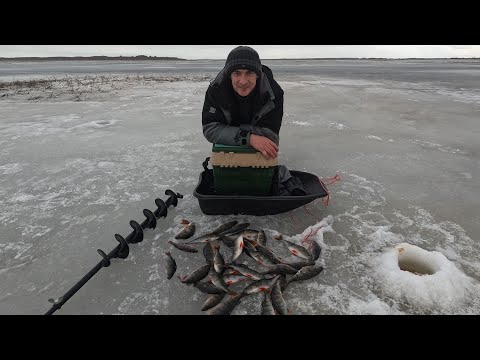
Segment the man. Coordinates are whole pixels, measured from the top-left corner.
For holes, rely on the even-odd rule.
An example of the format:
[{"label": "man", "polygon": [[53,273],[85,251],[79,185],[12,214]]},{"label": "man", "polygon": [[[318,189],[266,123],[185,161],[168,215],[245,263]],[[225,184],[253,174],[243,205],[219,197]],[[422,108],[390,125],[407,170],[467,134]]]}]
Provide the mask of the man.
[{"label": "man", "polygon": [[283,116],[283,91],[279,84],[274,80],[271,69],[261,63],[258,53],[250,47],[244,46],[238,46],[229,53],[224,67],[208,87],[202,112],[202,121],[204,137],[210,142],[227,145],[249,145],[259,151],[267,158],[274,158],[278,156],[279,133]]}]

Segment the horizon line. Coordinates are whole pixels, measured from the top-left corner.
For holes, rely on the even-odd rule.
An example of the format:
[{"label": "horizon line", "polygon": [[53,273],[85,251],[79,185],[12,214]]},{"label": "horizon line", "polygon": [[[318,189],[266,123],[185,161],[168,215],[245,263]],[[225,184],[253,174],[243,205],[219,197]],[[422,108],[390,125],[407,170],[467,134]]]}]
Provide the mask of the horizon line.
[{"label": "horizon line", "polygon": [[[94,55],[90,56],[29,56],[7,57],[0,57],[0,60],[15,60],[38,59],[52,60],[57,59],[80,59],[85,60],[94,59],[98,60],[119,59],[154,60],[156,59],[169,60],[195,61],[200,60],[227,60],[223,58],[206,58],[188,59],[171,56],[142,55],[128,56],[119,55],[119,56]],[[340,60],[344,59],[355,60],[382,59],[380,60],[429,60],[462,59],[480,59],[480,57],[356,57],[350,56],[352,57],[320,57],[278,58],[262,58],[261,61],[272,60]]]}]

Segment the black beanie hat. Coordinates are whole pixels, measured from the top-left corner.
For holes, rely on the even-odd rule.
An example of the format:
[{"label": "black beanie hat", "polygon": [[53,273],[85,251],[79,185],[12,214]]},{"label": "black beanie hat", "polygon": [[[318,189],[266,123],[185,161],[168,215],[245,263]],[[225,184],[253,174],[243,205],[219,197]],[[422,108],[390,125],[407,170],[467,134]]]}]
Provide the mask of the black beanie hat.
[{"label": "black beanie hat", "polygon": [[246,69],[250,70],[254,72],[260,77],[262,73],[262,65],[258,54],[253,48],[246,46],[240,46],[233,49],[229,54],[226,61],[225,66],[225,73],[229,78],[232,72],[238,69]]}]

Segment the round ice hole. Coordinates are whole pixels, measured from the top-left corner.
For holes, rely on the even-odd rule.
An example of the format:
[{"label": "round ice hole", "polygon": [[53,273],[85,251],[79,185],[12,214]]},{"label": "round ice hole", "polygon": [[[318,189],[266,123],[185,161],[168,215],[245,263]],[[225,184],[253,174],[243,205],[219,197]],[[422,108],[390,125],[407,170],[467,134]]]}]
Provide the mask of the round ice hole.
[{"label": "round ice hole", "polygon": [[395,247],[398,257],[398,263],[400,270],[407,271],[418,276],[431,275],[435,274],[439,269],[437,262],[430,252],[417,246],[406,243],[402,243]]}]

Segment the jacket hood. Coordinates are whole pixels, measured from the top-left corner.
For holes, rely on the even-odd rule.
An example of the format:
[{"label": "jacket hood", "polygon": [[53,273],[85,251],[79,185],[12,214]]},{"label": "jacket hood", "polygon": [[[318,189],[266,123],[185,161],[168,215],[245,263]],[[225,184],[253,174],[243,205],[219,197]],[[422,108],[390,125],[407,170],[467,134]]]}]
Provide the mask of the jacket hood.
[{"label": "jacket hood", "polygon": [[[265,65],[262,65],[262,74],[257,80],[257,85],[255,85],[259,87],[259,94],[262,99],[267,93],[272,101],[275,99],[275,95],[273,91],[270,83],[270,79],[273,80],[273,74],[270,68]],[[216,90],[219,89],[223,89],[230,84],[230,78],[226,74],[225,68],[223,68],[218,74],[215,79],[210,82],[210,87]]]}]

